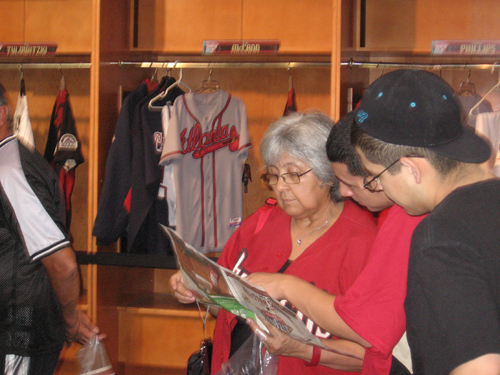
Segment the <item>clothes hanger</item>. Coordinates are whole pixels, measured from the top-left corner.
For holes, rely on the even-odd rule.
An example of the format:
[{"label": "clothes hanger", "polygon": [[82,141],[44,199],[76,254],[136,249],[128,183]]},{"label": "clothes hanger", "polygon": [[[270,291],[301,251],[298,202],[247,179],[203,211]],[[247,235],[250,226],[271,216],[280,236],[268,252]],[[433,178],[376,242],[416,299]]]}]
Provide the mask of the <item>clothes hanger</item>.
[{"label": "clothes hanger", "polygon": [[158,68],[156,68],[153,73],[150,79],[150,82],[153,84],[158,82],[157,80],[157,76]]},{"label": "clothes hanger", "polygon": [[290,92],[293,88],[293,79],[290,68],[290,62],[287,68],[289,75],[289,90]]},{"label": "clothes hanger", "polygon": [[471,69],[469,69],[467,80],[461,83],[460,87],[456,94],[460,96],[471,96],[475,94],[476,94],[476,89],[474,83],[470,82]]},{"label": "clothes hanger", "polygon": [[213,71],[212,67],[209,71],[208,79],[202,81],[202,82],[200,86],[195,92],[196,93],[200,93],[207,92],[211,93],[216,92],[220,89],[220,85],[218,81],[216,80],[212,80],[211,76]]},{"label": "clothes hanger", "polygon": [[[166,88],[166,90],[162,92],[152,99],[150,101],[148,105],[148,109],[151,111],[162,111],[163,107],[164,106],[155,106],[152,104],[157,101],[165,98],[170,90],[175,87],[178,86],[182,85],[186,87],[189,91],[190,92],[192,92],[191,88],[183,82],[182,83],[183,71],[182,66],[180,69],[180,74],[179,79]],[[177,62],[177,60],[174,65],[174,69]]]},{"label": "clothes hanger", "polygon": [[20,83],[20,96],[22,96],[26,95],[25,83],[24,78],[24,72],[21,64],[19,69],[20,69],[21,74]]},{"label": "clothes hanger", "polygon": [[[499,80],[483,97],[473,106],[469,112],[469,116],[471,116],[473,111],[477,108],[478,108],[481,103],[486,99],[486,97],[496,89],[500,87],[500,78]],[[494,72],[495,66],[498,63],[494,63],[492,67],[492,73]]]},{"label": "clothes hanger", "polygon": [[61,79],[59,89],[61,91],[63,91],[66,87],[65,77],[62,71],[61,66],[60,64],[59,69],[59,71],[61,75]]},{"label": "clothes hanger", "polygon": [[[382,69],[380,73],[379,78],[383,76],[385,72],[385,64],[384,66],[383,64]],[[378,69],[381,63],[382,62],[379,62],[376,67]],[[413,67],[412,68],[413,70]]]}]

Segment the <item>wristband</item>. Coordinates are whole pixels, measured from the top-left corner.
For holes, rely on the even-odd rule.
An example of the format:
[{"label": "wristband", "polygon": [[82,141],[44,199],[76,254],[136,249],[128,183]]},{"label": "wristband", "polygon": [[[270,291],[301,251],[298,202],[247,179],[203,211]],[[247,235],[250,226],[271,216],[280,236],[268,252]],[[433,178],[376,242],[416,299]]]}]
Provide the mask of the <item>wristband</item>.
[{"label": "wristband", "polygon": [[317,347],[313,346],[313,350],[312,357],[310,362],[308,362],[304,360],[304,364],[307,366],[316,366],[319,364],[321,355],[321,349],[320,349]]}]

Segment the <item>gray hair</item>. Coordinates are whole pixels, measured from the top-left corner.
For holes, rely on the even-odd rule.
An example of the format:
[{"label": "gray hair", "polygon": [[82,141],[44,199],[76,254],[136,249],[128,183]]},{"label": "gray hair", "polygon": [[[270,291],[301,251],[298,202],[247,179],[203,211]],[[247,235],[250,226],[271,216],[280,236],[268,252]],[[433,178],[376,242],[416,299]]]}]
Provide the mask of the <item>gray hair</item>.
[{"label": "gray hair", "polygon": [[326,115],[320,112],[315,111],[304,113],[292,113],[279,119],[272,123],[266,131],[260,145],[260,151],[264,162],[266,166],[277,165],[281,157],[286,154],[295,159],[309,165],[316,177],[323,183],[331,186],[330,193],[331,199],[338,202],[342,200],[339,191],[337,178],[336,179],[326,152],[326,143],[330,132],[333,126],[332,120]]}]

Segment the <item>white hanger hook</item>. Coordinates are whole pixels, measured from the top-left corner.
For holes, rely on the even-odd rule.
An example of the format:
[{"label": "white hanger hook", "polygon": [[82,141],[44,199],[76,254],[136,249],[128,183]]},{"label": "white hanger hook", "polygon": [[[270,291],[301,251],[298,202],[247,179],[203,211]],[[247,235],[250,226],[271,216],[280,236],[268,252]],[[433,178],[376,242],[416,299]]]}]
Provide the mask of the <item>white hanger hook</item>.
[{"label": "white hanger hook", "polygon": [[[178,81],[181,81],[183,76],[183,69],[181,65],[180,69],[180,73]],[[174,63],[174,65],[172,69],[175,69],[177,65],[180,61],[178,60],[177,59]]]},{"label": "white hanger hook", "polygon": [[495,68],[498,63],[499,62],[494,62],[491,68],[491,74],[493,74],[495,70]]},{"label": "white hanger hook", "polygon": [[209,61],[207,65],[208,75],[207,81],[211,81],[212,71],[213,73],[213,68],[211,68],[211,61]]}]

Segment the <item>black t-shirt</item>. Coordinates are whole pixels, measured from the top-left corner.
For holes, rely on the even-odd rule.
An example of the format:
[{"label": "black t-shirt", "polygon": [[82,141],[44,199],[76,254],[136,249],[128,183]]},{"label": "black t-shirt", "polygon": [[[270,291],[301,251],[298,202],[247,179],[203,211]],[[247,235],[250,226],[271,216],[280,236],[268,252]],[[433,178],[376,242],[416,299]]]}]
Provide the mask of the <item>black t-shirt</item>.
[{"label": "black t-shirt", "polygon": [[447,374],[458,366],[480,356],[490,353],[500,353],[500,180],[495,179],[462,187],[449,194],[416,228],[412,238],[408,278],[408,288],[405,306],[407,317],[407,333],[412,355],[414,374]]},{"label": "black t-shirt", "polygon": [[65,327],[59,304],[55,297],[45,269],[40,259],[69,245],[69,235],[65,227],[64,204],[60,195],[59,183],[54,171],[40,154],[30,152],[12,136],[0,142],[0,326],[0,353],[27,356],[43,355],[60,351],[65,341]]}]

